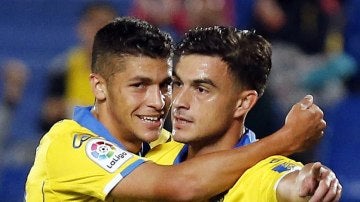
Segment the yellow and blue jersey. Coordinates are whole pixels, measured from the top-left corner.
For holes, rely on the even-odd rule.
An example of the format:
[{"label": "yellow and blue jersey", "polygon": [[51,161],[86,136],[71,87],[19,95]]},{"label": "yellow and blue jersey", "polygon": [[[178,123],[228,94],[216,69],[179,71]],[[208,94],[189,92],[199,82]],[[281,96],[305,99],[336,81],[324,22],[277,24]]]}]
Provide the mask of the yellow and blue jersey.
[{"label": "yellow and blue jersey", "polygon": [[[37,150],[35,160],[27,179],[26,186],[26,201],[32,202],[45,201],[99,201],[111,200],[107,196],[112,189],[125,177],[147,160],[140,156],[127,151],[119,141],[111,135],[101,123],[91,115],[90,107],[82,107],[75,109],[74,120],[64,120],[54,125],[51,129],[41,140]],[[150,147],[147,143],[143,143],[143,153],[148,151]],[[163,135],[169,135],[165,130]]]},{"label": "yellow and blue jersey", "polygon": [[[288,173],[301,168],[302,164],[282,156],[272,156],[264,160],[263,160],[247,170],[236,183],[233,187],[226,192],[212,198],[211,201],[227,201],[231,202],[236,201],[241,201],[268,202],[277,201],[276,196],[276,187],[279,180]],[[187,159],[188,145],[172,141],[158,146],[151,150],[146,156],[150,160],[163,165],[170,165],[177,164]],[[243,146],[257,141],[255,135],[252,131],[247,129],[244,134],[238,142],[235,147]]]}]

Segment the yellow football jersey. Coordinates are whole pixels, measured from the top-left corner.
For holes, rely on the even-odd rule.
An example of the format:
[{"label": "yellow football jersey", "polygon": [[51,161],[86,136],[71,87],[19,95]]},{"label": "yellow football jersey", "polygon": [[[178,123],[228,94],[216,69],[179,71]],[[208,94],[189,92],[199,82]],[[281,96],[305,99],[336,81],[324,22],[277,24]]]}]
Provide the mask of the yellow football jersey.
[{"label": "yellow football jersey", "polygon": [[70,120],[65,120],[56,124],[42,139],[38,147],[34,164],[28,176],[26,184],[26,201],[32,202],[45,201],[92,201],[105,200],[107,195],[118,182],[138,166],[143,163],[145,159],[126,151],[115,144],[96,135],[89,130],[80,126],[77,122]]},{"label": "yellow football jersey", "polygon": [[[115,201],[106,195],[125,177],[140,165],[146,161],[146,159],[125,150],[122,145],[90,114],[91,107],[82,107],[78,109],[75,109],[74,120],[64,120],[54,125],[51,129],[41,140],[36,153],[34,164],[29,173],[26,184],[26,194],[25,198],[27,202],[50,201]],[[160,144],[167,139],[163,137],[156,143]],[[162,135],[169,136],[168,132],[163,131]],[[151,147],[144,142],[143,147],[146,145],[147,150]]]},{"label": "yellow football jersey", "polygon": [[[276,196],[276,186],[278,182],[283,176],[292,171],[300,169],[303,165],[286,157],[280,156],[272,156],[258,163],[254,166],[247,170],[232,188],[223,194],[214,197],[211,201],[223,201],[232,202],[236,201],[253,202],[273,202],[277,201]],[[173,141],[168,143],[160,145],[151,150],[146,156],[150,160],[163,165],[170,165],[180,163],[186,159],[187,149],[187,145]]]},{"label": "yellow football jersey", "polygon": [[273,156],[261,161],[254,166],[247,170],[232,188],[226,193],[224,197],[224,201],[233,202],[233,201],[256,202],[277,202],[276,191],[276,187],[279,180],[288,173],[292,171],[301,169],[303,165],[288,158],[283,156]]}]

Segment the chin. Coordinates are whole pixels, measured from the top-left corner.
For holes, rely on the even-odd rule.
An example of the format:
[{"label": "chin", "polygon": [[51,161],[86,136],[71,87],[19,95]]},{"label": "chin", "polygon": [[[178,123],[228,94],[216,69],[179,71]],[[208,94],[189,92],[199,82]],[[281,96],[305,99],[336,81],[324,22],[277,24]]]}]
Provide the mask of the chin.
[{"label": "chin", "polygon": [[173,135],[173,139],[178,142],[185,143],[187,143],[188,142],[185,136],[184,138],[181,133],[182,132],[174,132]]},{"label": "chin", "polygon": [[142,133],[141,137],[142,137],[141,139],[145,142],[149,142],[147,143],[154,141],[158,139],[160,135],[160,130],[158,131],[149,131]]}]

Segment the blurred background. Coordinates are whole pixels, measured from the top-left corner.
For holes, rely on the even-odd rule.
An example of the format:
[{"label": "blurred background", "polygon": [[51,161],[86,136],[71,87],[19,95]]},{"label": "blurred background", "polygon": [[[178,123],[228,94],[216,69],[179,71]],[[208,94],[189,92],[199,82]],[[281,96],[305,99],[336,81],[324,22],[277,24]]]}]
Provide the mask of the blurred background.
[{"label": "blurred background", "polygon": [[266,92],[254,109],[248,116],[246,126],[254,130],[260,139],[281,127],[287,113],[292,105],[307,94],[314,95],[315,102],[323,109],[328,126],[323,139],[309,151],[293,155],[295,159],[303,162],[320,161],[335,171],[343,186],[343,196],[341,201],[360,201],[360,140],[357,136],[360,132],[360,0],[134,0],[102,1],[70,0],[0,0],[0,7],[0,197],[0,201],[23,201],[24,187],[26,177],[33,162],[37,144],[44,133],[58,120],[71,117],[71,110],[74,105],[91,105],[93,101],[89,87],[85,85],[89,71],[92,39],[97,30],[115,16],[135,16],[146,20],[158,26],[172,35],[176,42],[185,31],[196,26],[231,25],[241,29],[251,29],[262,35],[273,44],[273,67]]}]

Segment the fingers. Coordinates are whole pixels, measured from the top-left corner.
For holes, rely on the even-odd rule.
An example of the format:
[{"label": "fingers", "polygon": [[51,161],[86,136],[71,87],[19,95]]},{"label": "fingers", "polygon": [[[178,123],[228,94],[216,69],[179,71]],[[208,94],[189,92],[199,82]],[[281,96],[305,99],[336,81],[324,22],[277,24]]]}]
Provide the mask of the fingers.
[{"label": "fingers", "polygon": [[322,201],[326,202],[339,201],[340,198],[342,193],[342,187],[339,182],[335,175],[331,170],[321,166],[320,171],[316,165],[316,168],[314,163],[314,169],[312,169],[313,173],[316,174],[317,177],[319,181],[319,184],[315,192],[309,201],[313,202]]},{"label": "fingers", "polygon": [[[342,193],[342,187],[337,179],[335,178],[336,179],[332,180],[330,186],[328,187],[323,184],[321,185],[319,183],[319,186],[317,190],[320,190],[312,196],[309,201],[312,202],[337,202],[340,200]],[[321,189],[320,186],[324,186]]]},{"label": "fingers", "polygon": [[302,111],[303,110],[310,108],[310,107],[313,103],[313,96],[311,95],[307,95],[300,101],[300,106]]},{"label": "fingers", "polygon": [[337,188],[336,196],[334,200],[334,202],[336,202],[340,201],[340,200],[342,193],[342,187],[340,183],[339,184]]},{"label": "fingers", "polygon": [[[299,196],[302,197],[315,195],[314,194],[319,185],[318,182],[320,181],[319,179],[321,175],[320,169],[321,171],[322,164],[318,162],[315,163],[313,163],[313,164],[306,175],[305,176],[302,181],[300,190],[299,191]],[[306,169],[303,169],[303,171],[306,171]],[[308,166],[307,164],[304,168]]]},{"label": "fingers", "polygon": [[315,162],[312,166],[310,172],[314,177],[315,179],[319,179],[321,175],[321,171],[320,173],[322,166],[323,165],[319,162]]},{"label": "fingers", "polygon": [[[332,182],[333,181],[329,178],[325,177],[325,179],[321,179],[317,188],[314,194],[309,201],[311,202],[315,202],[322,201],[322,200],[325,196],[329,189]],[[320,177],[323,178],[324,178],[325,175],[328,175],[329,170],[325,170],[327,171],[320,171],[322,176]]]},{"label": "fingers", "polygon": [[324,202],[329,202],[338,201],[340,199],[341,195],[341,190],[342,188],[340,184],[339,183],[338,179],[335,178],[335,180],[333,180],[330,186],[330,187],[329,191],[328,191],[323,199]]}]

